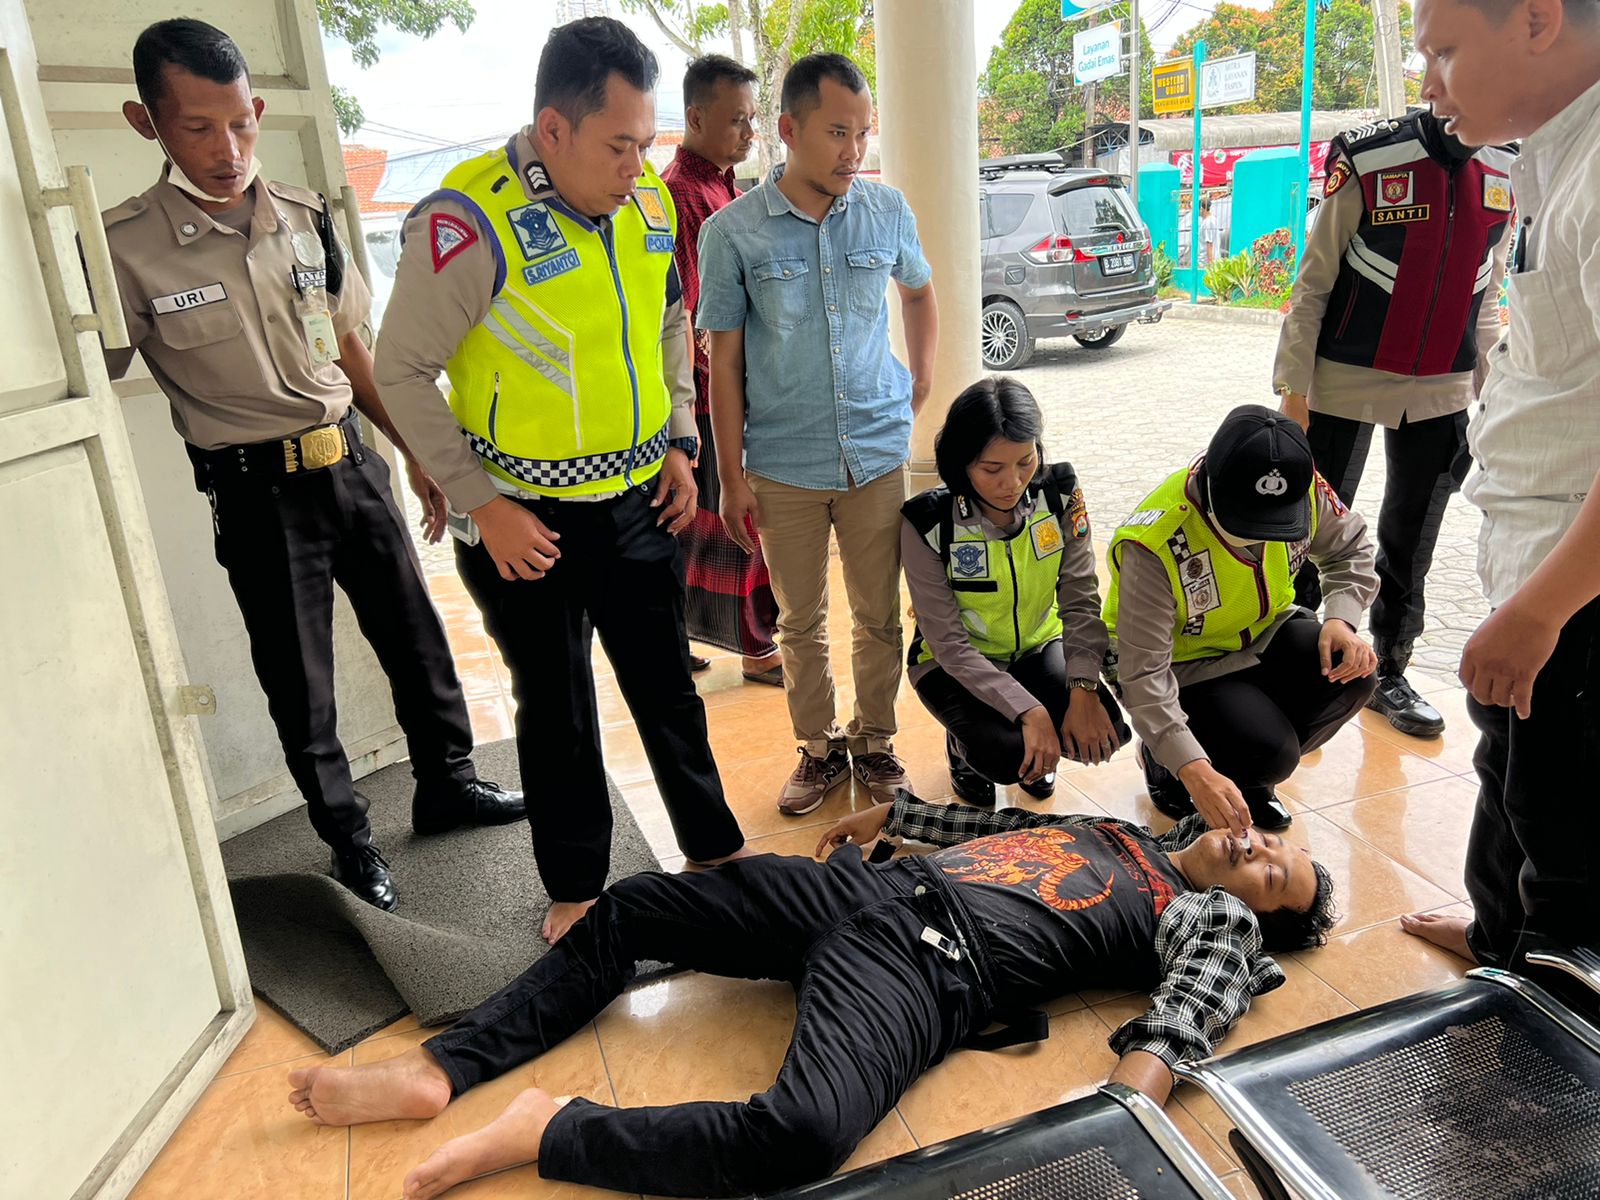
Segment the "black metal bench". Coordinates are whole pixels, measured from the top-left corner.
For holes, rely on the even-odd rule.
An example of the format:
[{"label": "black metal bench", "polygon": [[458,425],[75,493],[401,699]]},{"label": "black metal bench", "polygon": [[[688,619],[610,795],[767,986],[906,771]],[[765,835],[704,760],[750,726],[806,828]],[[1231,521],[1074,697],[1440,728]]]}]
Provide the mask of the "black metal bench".
[{"label": "black metal bench", "polygon": [[1179,1134],[1159,1105],[1140,1093],[1119,1084],[1107,1084],[1091,1096],[963,1136],[783,1194],[785,1198],[813,1200],[1029,1200],[1230,1200],[1230,1193]]},{"label": "black metal bench", "polygon": [[[1505,971],[1477,968],[1458,983],[1320,1024],[1220,1058],[1179,1065],[1177,1074],[1204,1089],[1236,1126],[1229,1137],[1265,1198],[1297,1196],[1310,1200],[1572,1200],[1600,1198],[1600,1030],[1530,981]],[[1600,987],[1600,961],[1557,954],[1549,964]]]}]

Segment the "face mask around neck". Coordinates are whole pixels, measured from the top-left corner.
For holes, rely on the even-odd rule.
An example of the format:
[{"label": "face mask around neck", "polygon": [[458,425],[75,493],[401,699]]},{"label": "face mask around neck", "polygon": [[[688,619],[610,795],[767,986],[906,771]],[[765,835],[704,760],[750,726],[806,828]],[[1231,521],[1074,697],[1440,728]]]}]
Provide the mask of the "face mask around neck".
[{"label": "face mask around neck", "polygon": [[[231,204],[234,198],[212,196],[190,180],[178,166],[173,156],[157,133],[156,139],[168,162],[167,181],[182,191],[198,199],[215,204]],[[258,176],[260,168],[259,160],[253,155],[246,170],[243,190],[248,190]]]}]

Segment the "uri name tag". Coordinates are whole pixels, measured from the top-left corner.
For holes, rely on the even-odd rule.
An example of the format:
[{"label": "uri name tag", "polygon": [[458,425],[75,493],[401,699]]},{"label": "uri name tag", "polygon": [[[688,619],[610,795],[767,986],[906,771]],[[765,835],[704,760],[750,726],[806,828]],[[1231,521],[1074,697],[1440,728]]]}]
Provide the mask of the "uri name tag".
[{"label": "uri name tag", "polygon": [[225,300],[227,296],[226,290],[219,281],[198,288],[153,298],[151,302],[153,313],[158,314],[170,314]]}]

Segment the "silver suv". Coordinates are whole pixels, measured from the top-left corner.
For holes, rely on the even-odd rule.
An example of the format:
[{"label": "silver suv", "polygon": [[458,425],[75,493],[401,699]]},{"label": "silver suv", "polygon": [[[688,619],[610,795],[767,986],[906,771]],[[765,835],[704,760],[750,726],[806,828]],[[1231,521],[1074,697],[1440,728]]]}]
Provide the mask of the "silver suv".
[{"label": "silver suv", "polygon": [[983,298],[981,345],[986,368],[1011,371],[1027,362],[1038,338],[1071,336],[1088,349],[1104,350],[1120,339],[1130,322],[1157,323],[1172,303],[1158,300],[1150,235],[1117,177],[1100,170],[1067,167],[1057,154],[1034,154],[984,160],[980,165],[980,224]]}]

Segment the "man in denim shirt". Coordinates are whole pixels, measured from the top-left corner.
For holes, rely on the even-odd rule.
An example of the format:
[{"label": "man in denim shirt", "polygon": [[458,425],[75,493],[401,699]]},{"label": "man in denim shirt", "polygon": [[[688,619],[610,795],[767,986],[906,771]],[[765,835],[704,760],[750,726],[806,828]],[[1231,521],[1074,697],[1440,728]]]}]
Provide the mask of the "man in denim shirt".
[{"label": "man in denim shirt", "polygon": [[[898,530],[912,422],[931,384],[938,318],[930,274],[905,197],[893,188],[855,179],[867,146],[873,102],[863,73],[844,55],[817,53],[795,62],[784,79],[778,132],[789,151],[787,163],[705,222],[699,245],[701,288],[696,327],[709,331],[712,423],[719,454],[722,518],[733,540],[751,549],[747,523],[759,530],[777,601],[787,700],[802,759],[779,793],[778,808],[791,816],[812,812],[853,771],[878,799],[889,799],[907,780],[892,747],[901,663]],[[837,720],[827,634],[829,528],[836,533],[851,610],[855,714],[844,730]],[[899,285],[910,370],[889,348],[886,294],[890,277]]]}]

